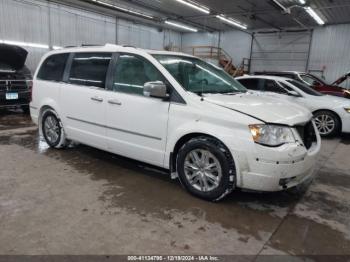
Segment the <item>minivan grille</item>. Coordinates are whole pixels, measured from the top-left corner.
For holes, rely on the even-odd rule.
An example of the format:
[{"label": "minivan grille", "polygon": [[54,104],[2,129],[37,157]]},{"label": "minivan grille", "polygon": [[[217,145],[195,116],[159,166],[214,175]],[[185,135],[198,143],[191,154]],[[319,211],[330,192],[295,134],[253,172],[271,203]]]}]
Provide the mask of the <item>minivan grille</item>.
[{"label": "minivan grille", "polygon": [[27,90],[28,88],[28,84],[26,80],[0,80],[0,91],[18,91]]},{"label": "minivan grille", "polygon": [[304,144],[307,149],[311,148],[312,144],[317,141],[316,134],[312,120],[304,125],[295,126]]}]

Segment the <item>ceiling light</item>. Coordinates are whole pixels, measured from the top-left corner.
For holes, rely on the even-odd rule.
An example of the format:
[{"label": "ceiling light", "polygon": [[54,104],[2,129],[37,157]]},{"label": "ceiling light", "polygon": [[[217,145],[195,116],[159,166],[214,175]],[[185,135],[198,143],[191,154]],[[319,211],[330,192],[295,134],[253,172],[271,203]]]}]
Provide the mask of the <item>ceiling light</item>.
[{"label": "ceiling light", "polygon": [[193,2],[191,2],[183,0],[175,0],[178,2],[188,6],[202,12],[206,14],[210,14],[210,10],[206,7]]},{"label": "ceiling light", "polygon": [[272,1],[276,7],[277,7],[283,11],[284,12],[286,12],[287,8],[280,3],[280,2],[276,0],[272,0]]},{"label": "ceiling light", "polygon": [[0,40],[0,43],[11,45],[17,46],[28,47],[40,48],[45,49],[49,49],[49,46],[44,44],[35,43],[25,42],[16,41],[8,40]]},{"label": "ceiling light", "polygon": [[120,11],[125,12],[136,15],[144,17],[150,19],[154,19],[154,17],[150,15],[146,14],[140,12],[125,8],[118,6],[117,6],[113,4],[98,0],[90,0],[93,2],[106,6],[113,8]]},{"label": "ceiling light", "polygon": [[325,23],[315,11],[310,7],[305,7],[306,13],[307,11],[309,15],[320,25],[324,25]]},{"label": "ceiling light", "polygon": [[245,30],[249,27],[248,26],[232,19],[231,18],[227,18],[222,15],[217,15],[216,17],[223,21],[227,23],[235,26]]},{"label": "ceiling light", "polygon": [[304,5],[305,3],[306,5],[306,1],[304,0],[299,0],[300,4]]},{"label": "ceiling light", "polygon": [[64,47],[58,46],[52,46],[52,49],[55,50],[62,49]]},{"label": "ceiling light", "polygon": [[191,27],[185,25],[170,21],[165,21],[166,24],[179,28],[187,30],[193,32],[198,32],[198,29]]}]

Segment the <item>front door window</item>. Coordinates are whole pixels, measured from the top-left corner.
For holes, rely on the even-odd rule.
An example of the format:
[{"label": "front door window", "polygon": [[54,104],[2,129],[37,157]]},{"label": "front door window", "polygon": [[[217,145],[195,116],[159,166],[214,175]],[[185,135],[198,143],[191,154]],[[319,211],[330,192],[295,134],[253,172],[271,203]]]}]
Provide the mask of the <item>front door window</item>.
[{"label": "front door window", "polygon": [[164,78],[154,65],[149,62],[143,58],[136,55],[128,54],[122,54],[118,57],[116,69],[114,76],[113,87],[113,91],[114,91],[132,94],[143,95],[143,88],[145,83],[149,82],[160,81],[165,82]]}]

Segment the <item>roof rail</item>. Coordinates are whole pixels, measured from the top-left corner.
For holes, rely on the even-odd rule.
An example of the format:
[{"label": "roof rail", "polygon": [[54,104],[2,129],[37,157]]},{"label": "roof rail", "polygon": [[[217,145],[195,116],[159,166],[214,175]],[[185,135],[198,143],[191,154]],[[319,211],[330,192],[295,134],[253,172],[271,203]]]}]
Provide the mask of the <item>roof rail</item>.
[{"label": "roof rail", "polygon": [[106,45],[96,44],[81,44],[81,46],[71,45],[65,46],[62,48],[68,48],[83,47],[94,47],[97,46],[95,47],[104,46]]},{"label": "roof rail", "polygon": [[83,44],[80,46],[85,47],[98,46],[103,46],[105,45],[97,44]]}]

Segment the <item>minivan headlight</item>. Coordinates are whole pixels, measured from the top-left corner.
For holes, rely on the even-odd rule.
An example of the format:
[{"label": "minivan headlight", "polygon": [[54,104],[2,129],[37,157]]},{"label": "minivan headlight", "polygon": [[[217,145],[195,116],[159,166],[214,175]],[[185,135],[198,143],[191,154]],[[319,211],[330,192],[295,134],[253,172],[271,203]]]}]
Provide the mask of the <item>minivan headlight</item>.
[{"label": "minivan headlight", "polygon": [[346,107],[348,108],[344,108],[346,112],[350,113],[350,107]]},{"label": "minivan headlight", "polygon": [[253,139],[256,143],[268,146],[276,147],[287,143],[293,143],[296,141],[293,133],[291,128],[286,126],[266,124],[257,124],[255,125],[249,125],[250,130],[253,137]]}]

